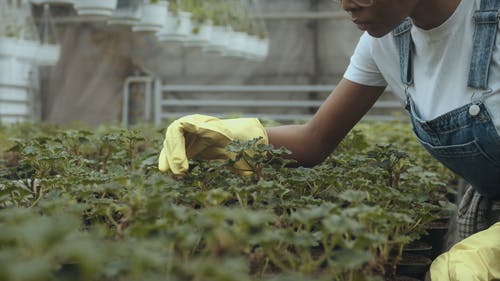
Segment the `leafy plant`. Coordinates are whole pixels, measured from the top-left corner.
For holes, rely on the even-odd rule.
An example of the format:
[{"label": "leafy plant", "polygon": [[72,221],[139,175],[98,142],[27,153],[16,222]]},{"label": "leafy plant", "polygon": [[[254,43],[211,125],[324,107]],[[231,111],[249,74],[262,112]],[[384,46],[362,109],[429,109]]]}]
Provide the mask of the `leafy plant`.
[{"label": "leafy plant", "polygon": [[[1,150],[0,176],[0,280],[6,280],[173,280],[378,280],[392,278],[403,247],[424,233],[427,226],[446,205],[447,185],[454,175],[434,172],[443,168],[413,142],[398,146],[398,140],[408,141],[410,132],[400,129],[401,124],[374,123],[359,125],[327,160],[314,168],[292,167],[294,163],[288,159],[289,151],[259,144],[257,139],[246,142],[233,141],[226,148],[236,156],[235,160],[191,161],[189,172],[181,178],[158,172],[156,163],[163,136],[163,129],[143,126],[130,129],[103,127],[91,130],[86,128],[63,128],[41,124],[22,124],[0,127],[0,143],[8,144]],[[251,172],[235,173],[234,161],[245,161]]]}]

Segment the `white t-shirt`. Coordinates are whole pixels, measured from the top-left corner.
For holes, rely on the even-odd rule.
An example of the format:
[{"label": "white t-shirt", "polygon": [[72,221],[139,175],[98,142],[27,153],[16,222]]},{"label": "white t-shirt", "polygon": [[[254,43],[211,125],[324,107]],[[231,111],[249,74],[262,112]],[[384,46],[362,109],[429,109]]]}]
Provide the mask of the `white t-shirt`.
[{"label": "white t-shirt", "polygon": [[[429,30],[420,29],[414,25],[410,31],[415,45],[415,51],[413,61],[414,85],[408,90],[415,103],[418,114],[423,120],[430,120],[459,107],[471,102],[473,97],[481,97],[482,91],[467,87],[467,83],[472,52],[474,27],[473,15],[480,5],[480,0],[462,0],[452,16],[440,26]],[[389,86],[396,95],[404,102],[405,98],[403,85],[400,79],[400,69],[399,52],[393,36],[392,32],[381,38],[374,38],[365,32],[361,37],[345,73],[344,78],[357,83],[370,86]],[[490,67],[488,86],[494,93],[485,100],[485,105],[490,113],[498,132],[500,133],[500,31],[496,39],[496,44]]]}]

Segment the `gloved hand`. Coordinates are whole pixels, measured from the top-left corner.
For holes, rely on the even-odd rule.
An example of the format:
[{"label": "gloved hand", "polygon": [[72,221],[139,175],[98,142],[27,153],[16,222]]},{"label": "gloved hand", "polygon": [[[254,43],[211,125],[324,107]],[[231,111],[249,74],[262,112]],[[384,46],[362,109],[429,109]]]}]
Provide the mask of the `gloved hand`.
[{"label": "gloved hand", "polygon": [[481,281],[500,280],[500,222],[495,224],[488,229],[477,233],[468,237],[454,246],[447,252],[436,258],[432,264],[430,270],[430,276],[432,281]]},{"label": "gloved hand", "polygon": [[[225,148],[230,141],[235,140],[248,141],[262,136],[260,143],[268,144],[267,132],[258,119],[254,118],[219,119],[215,117],[196,114],[183,117],[171,123],[167,129],[165,138],[159,158],[158,166],[160,171],[165,172],[169,170],[174,174],[179,175],[184,173],[189,169],[188,159],[192,158],[205,160],[216,159],[227,159],[233,157]],[[246,168],[244,163],[236,163],[234,168],[243,170]]]}]

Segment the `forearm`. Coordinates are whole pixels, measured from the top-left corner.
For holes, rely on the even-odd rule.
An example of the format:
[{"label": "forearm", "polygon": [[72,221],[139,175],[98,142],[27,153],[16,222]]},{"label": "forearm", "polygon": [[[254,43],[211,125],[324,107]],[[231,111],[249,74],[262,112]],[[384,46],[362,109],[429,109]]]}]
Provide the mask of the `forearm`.
[{"label": "forearm", "polygon": [[267,129],[267,133],[269,137],[269,141],[275,148],[284,147],[288,149],[292,152],[291,158],[297,160],[299,165],[308,166],[312,166],[317,164],[324,160],[337,146],[352,128],[373,105],[383,91],[385,87],[373,87],[360,85],[343,79],[309,122],[303,125],[295,125],[281,126]]},{"label": "forearm", "polygon": [[320,143],[319,138],[314,136],[314,132],[310,132],[310,128],[305,124],[303,125],[288,125],[266,128],[270,144],[277,148],[284,147],[292,152],[290,158],[296,160],[299,165],[309,167],[318,164],[326,158],[330,154],[334,147],[335,146],[326,146]]}]

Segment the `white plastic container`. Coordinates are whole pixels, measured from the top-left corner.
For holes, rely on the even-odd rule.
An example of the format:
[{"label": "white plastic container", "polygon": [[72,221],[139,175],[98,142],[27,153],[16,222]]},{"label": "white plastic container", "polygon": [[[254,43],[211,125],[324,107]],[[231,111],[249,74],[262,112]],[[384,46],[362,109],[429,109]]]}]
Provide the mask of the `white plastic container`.
[{"label": "white plastic container", "polygon": [[31,84],[30,74],[34,69],[32,63],[25,61],[19,61],[14,58],[4,58],[0,58],[0,119],[2,123],[22,122],[30,119],[32,115],[31,105],[32,103],[32,95],[30,94]]},{"label": "white plastic container", "polygon": [[189,40],[188,40],[183,44],[187,47],[191,47],[202,48],[209,45],[213,30],[213,26],[210,24],[202,24],[198,29],[198,33],[193,33],[189,35]]},{"label": "white plastic container", "polygon": [[76,10],[78,15],[92,17],[110,17],[117,6],[117,0],[75,0],[74,7]]},{"label": "white plastic container", "polygon": [[39,47],[39,43],[34,41],[23,40],[14,38],[6,37],[0,37],[0,57],[14,57],[20,60],[32,61]]},{"label": "white plastic container", "polygon": [[170,12],[167,12],[167,17],[164,25],[156,34],[157,39],[161,42],[178,43],[183,43],[186,35],[180,31],[180,27],[181,23],[180,15],[177,16]]},{"label": "white plastic container", "polygon": [[9,123],[23,121],[30,119],[32,115],[31,108],[32,101],[31,88],[31,75],[34,70],[35,59],[37,51],[40,47],[38,42],[14,39],[15,38],[0,37],[0,118],[3,123]]},{"label": "white plastic container", "polygon": [[30,84],[30,72],[33,67],[33,63],[25,61],[20,61],[15,58],[0,58],[0,82],[1,86],[18,87],[28,87]]},{"label": "white plastic container", "polygon": [[209,54],[221,55],[225,54],[230,43],[231,28],[224,26],[214,26],[212,32],[210,40],[210,44],[204,47],[203,51]]},{"label": "white plastic container", "polygon": [[133,25],[138,24],[141,18],[141,2],[143,1],[137,0],[118,0],[117,6],[108,21],[108,24],[113,25]]},{"label": "white plastic container", "polygon": [[230,33],[229,40],[226,52],[226,56],[229,56],[237,58],[244,58],[247,46],[247,41],[248,43],[247,37],[247,33],[241,32],[234,32],[234,31]]},{"label": "white plastic container", "polygon": [[141,7],[141,16],[139,22],[132,27],[133,32],[157,32],[162,29],[166,22],[168,14],[168,2],[164,1],[160,1],[156,3],[143,4]]},{"label": "white plastic container", "polygon": [[41,44],[36,53],[34,60],[35,64],[41,66],[51,66],[56,65],[59,59],[60,55],[60,47],[59,45],[51,44]]},{"label": "white plastic container", "polygon": [[176,44],[181,44],[184,46],[194,46],[201,43],[201,40],[192,32],[194,27],[191,18],[191,13],[187,12],[180,11],[176,17],[170,13],[167,22],[163,28],[156,35],[159,41],[164,42]]},{"label": "white plastic container", "polygon": [[251,36],[247,38],[247,47],[245,53],[245,57],[250,60],[261,61],[265,59],[268,55],[269,49],[269,40],[266,38],[259,38],[255,36]]}]

